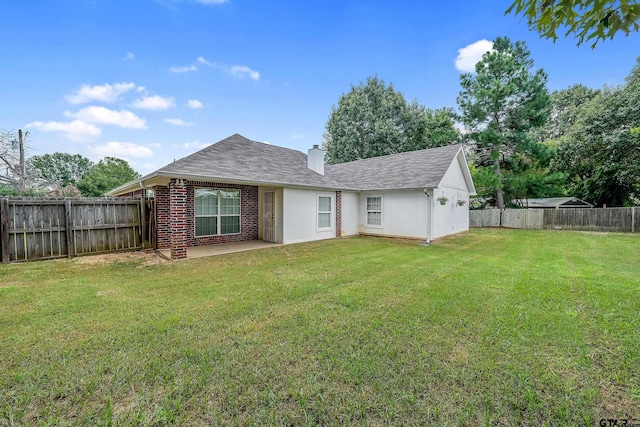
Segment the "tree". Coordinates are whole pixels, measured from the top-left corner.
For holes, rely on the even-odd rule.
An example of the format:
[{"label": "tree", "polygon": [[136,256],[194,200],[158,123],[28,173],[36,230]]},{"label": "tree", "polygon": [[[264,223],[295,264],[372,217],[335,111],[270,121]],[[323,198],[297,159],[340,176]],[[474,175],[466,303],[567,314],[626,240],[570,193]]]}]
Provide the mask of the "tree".
[{"label": "tree", "polygon": [[63,188],[70,185],[74,185],[95,165],[89,159],[84,157],[79,154],[70,154],[57,152],[52,154],[47,154],[30,157],[27,161],[27,168],[32,176],[48,185],[54,185],[58,188]]},{"label": "tree", "polygon": [[[23,133],[21,129],[19,129],[17,135],[13,132],[3,131],[0,132],[0,184],[13,189],[18,195],[24,195],[27,189],[27,180],[25,164],[24,142]],[[24,135],[26,138],[29,134],[27,131]]]},{"label": "tree", "polygon": [[578,120],[582,107],[596,97],[601,91],[589,88],[583,85],[575,85],[566,89],[555,91],[551,94],[551,113],[547,122],[543,126],[533,129],[530,133],[534,141],[548,144],[549,145],[555,145],[561,137],[565,135]]},{"label": "tree", "polygon": [[566,29],[565,37],[572,33],[577,37],[579,45],[588,40],[594,40],[591,47],[595,47],[598,41],[613,39],[616,34],[621,31],[628,35],[632,32],[640,30],[640,4],[635,0],[603,0],[599,1],[587,0],[515,0],[505,13],[514,13],[518,15],[522,15],[527,19],[529,27],[548,39],[557,40],[559,31],[562,26]]},{"label": "tree", "polygon": [[528,133],[531,129],[544,124],[549,114],[550,102],[546,88],[547,74],[541,69],[532,74],[533,61],[524,42],[511,43],[507,37],[498,37],[494,42],[492,51],[486,52],[481,61],[476,64],[476,72],[461,74],[461,91],[457,100],[460,108],[462,122],[470,132],[468,136],[475,144],[477,158],[481,167],[491,166],[496,177],[493,190],[497,207],[501,209],[505,208],[504,189],[507,182],[505,173],[518,154],[533,152],[532,143]]},{"label": "tree", "polygon": [[451,112],[447,110],[429,110],[414,101],[408,104],[401,93],[395,91],[392,84],[386,85],[384,81],[370,76],[365,84],[361,83],[357,86],[352,86],[349,93],[341,95],[337,106],[333,106],[326,126],[323,145],[329,163],[338,163],[449,144],[458,140],[458,135],[454,127]]},{"label": "tree", "polygon": [[640,133],[636,130],[640,125],[640,57],[623,87],[606,88],[581,108],[576,122],[560,140],[558,144],[558,155],[554,162],[555,170],[568,172],[570,176],[569,188],[572,194],[597,205],[620,206],[629,205],[640,202]]},{"label": "tree", "polygon": [[124,160],[112,157],[106,157],[92,167],[80,180],[77,185],[83,196],[96,197],[103,196],[109,191],[140,176],[136,171],[132,169],[128,163]]}]

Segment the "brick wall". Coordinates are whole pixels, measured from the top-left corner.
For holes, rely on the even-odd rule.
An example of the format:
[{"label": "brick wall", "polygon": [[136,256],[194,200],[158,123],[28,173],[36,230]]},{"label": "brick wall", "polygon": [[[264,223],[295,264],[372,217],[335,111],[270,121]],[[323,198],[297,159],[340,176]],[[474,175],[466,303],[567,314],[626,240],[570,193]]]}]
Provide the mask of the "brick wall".
[{"label": "brick wall", "polygon": [[178,180],[172,179],[169,185],[170,227],[170,242],[171,258],[174,259],[186,258],[186,252],[188,244],[188,230],[190,222],[188,214],[188,195],[189,189],[183,180]]},{"label": "brick wall", "polygon": [[[183,188],[178,186],[173,179],[168,187],[160,186],[155,187],[155,194],[157,218],[156,229],[158,249],[172,249],[172,259],[175,251],[178,257],[186,256],[186,247],[253,240],[258,239],[258,187],[254,186],[190,181],[185,181]],[[232,188],[241,190],[241,233],[230,235],[195,237],[194,216],[194,188],[206,188]]]},{"label": "brick wall", "polygon": [[170,217],[169,196],[169,186],[154,186],[156,205],[156,233],[157,249],[170,249],[170,225],[169,221]]},{"label": "brick wall", "polygon": [[[254,186],[216,183],[196,182],[189,181],[187,184],[188,192],[188,214],[190,221],[187,238],[190,242],[190,246],[196,246],[254,240],[258,240],[258,187]],[[241,210],[240,227],[241,233],[237,234],[216,236],[195,237],[194,216],[194,189],[203,187],[240,189],[241,193]]]}]

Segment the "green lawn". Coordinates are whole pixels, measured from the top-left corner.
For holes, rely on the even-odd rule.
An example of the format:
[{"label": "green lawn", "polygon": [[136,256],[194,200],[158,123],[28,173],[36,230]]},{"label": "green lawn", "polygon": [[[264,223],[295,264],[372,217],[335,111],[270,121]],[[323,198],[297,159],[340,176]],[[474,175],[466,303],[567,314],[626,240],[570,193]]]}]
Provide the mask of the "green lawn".
[{"label": "green lawn", "polygon": [[355,238],[286,246],[245,253],[147,265],[142,256],[96,264],[83,259],[0,265],[0,425],[274,425],[597,425],[601,418],[640,419],[640,237],[636,235],[487,229],[448,239],[427,248],[414,242],[375,238]]}]

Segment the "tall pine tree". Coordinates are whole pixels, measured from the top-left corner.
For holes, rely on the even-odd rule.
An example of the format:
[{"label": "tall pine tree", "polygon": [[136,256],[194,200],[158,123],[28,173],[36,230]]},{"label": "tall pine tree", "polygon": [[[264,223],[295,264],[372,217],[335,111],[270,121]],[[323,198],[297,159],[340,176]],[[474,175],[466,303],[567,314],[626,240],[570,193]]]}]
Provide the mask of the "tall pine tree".
[{"label": "tall pine tree", "polygon": [[550,107],[550,98],[546,88],[547,76],[543,69],[532,72],[533,61],[524,42],[519,41],[514,44],[506,37],[498,37],[493,44],[493,49],[485,54],[480,62],[476,64],[475,73],[466,73],[461,76],[461,91],[457,99],[462,115],[462,122],[470,132],[469,137],[476,143],[479,166],[492,167],[495,178],[492,191],[498,208],[505,209],[504,188],[508,187],[509,167],[518,156],[530,151],[531,140],[528,131],[545,123],[549,115]]}]

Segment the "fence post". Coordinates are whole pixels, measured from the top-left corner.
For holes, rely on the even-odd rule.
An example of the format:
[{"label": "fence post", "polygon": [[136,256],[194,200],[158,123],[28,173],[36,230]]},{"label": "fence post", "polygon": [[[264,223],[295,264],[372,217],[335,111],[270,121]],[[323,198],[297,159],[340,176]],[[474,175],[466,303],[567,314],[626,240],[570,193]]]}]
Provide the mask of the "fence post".
[{"label": "fence post", "polygon": [[635,232],[635,207],[632,207],[631,214],[631,231],[632,233]]},{"label": "fence post", "polygon": [[67,248],[67,257],[71,259],[74,254],[74,252],[72,243],[73,225],[71,213],[71,200],[68,199],[64,201],[65,213],[65,222],[66,232],[65,232]]},{"label": "fence post", "polygon": [[147,245],[147,241],[146,222],[146,204],[145,197],[144,195],[140,197],[139,209],[140,209],[141,234],[141,242],[142,250],[146,249]]},{"label": "fence post", "polygon": [[0,199],[0,244],[1,262],[8,263],[10,259],[9,248],[9,206],[8,199]]}]

